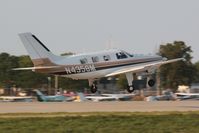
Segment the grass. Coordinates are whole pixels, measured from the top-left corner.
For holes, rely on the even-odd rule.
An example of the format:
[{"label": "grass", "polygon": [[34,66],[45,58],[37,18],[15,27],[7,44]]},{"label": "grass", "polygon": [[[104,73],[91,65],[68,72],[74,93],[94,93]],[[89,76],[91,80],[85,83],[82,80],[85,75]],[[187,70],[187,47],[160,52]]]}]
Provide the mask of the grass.
[{"label": "grass", "polygon": [[149,133],[188,133],[192,132],[195,133],[199,132],[199,112],[161,112],[139,113],[129,113],[125,112],[117,113],[110,112],[108,113],[54,113],[42,114],[44,113],[36,114],[32,113],[18,114],[0,114],[0,132],[3,133],[63,133],[142,133],[140,132]]}]

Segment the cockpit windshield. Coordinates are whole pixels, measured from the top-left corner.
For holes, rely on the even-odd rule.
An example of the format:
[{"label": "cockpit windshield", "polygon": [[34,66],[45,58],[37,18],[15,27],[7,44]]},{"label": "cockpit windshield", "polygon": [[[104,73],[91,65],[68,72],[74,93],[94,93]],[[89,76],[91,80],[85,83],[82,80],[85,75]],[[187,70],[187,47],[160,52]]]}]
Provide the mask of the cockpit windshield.
[{"label": "cockpit windshield", "polygon": [[129,57],[133,57],[134,56],[124,51],[119,51],[121,52],[117,52],[116,55],[117,59],[124,59]]},{"label": "cockpit windshield", "polygon": [[124,51],[123,52],[130,57],[133,57],[133,55],[128,53]]},{"label": "cockpit windshield", "polygon": [[135,57],[133,55],[125,51],[121,51],[130,57]]}]

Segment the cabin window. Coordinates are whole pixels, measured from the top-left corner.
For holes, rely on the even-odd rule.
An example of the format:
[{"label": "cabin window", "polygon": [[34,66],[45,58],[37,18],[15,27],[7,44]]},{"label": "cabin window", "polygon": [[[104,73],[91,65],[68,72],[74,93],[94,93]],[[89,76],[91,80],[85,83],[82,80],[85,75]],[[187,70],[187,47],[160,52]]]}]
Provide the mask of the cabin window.
[{"label": "cabin window", "polygon": [[121,52],[120,52],[116,53],[117,60],[118,59],[124,59],[129,57],[125,54],[126,53]]},{"label": "cabin window", "polygon": [[106,56],[103,56],[104,61],[109,61],[110,60],[110,56],[108,55],[104,55]]},{"label": "cabin window", "polygon": [[92,56],[92,61],[95,62],[99,62],[99,57],[97,56],[93,57]]},{"label": "cabin window", "polygon": [[89,61],[85,58],[81,59],[80,58],[80,63],[83,64],[89,63],[87,62]]}]

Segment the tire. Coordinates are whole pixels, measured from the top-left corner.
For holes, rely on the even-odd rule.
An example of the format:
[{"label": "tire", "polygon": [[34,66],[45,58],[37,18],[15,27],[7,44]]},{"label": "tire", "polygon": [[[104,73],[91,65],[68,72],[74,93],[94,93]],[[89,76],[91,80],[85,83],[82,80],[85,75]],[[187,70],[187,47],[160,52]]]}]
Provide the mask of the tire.
[{"label": "tire", "polygon": [[155,84],[155,80],[151,79],[148,81],[148,85],[151,87],[153,87]]},{"label": "tire", "polygon": [[128,85],[127,87],[127,91],[130,93],[132,93],[134,90],[135,89],[133,85],[131,86]]},{"label": "tire", "polygon": [[96,93],[97,92],[97,88],[96,84],[93,84],[90,88],[90,89],[92,93]]}]

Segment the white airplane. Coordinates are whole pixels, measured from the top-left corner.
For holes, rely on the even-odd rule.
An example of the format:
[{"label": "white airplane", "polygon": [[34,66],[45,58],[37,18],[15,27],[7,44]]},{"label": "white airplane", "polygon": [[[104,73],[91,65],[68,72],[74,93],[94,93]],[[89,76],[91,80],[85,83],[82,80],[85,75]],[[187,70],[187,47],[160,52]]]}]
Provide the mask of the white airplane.
[{"label": "white airplane", "polygon": [[[75,79],[88,79],[91,92],[95,93],[97,90],[97,86],[94,81],[99,78],[113,76],[121,74],[125,74],[128,82],[127,92],[131,93],[136,89],[133,84],[133,74],[143,72],[149,75],[153,73],[155,69],[161,65],[178,61],[183,60],[183,58],[179,58],[170,60],[166,60],[166,59],[160,56],[145,56],[139,57],[128,53],[122,50],[118,50],[114,49],[91,53],[80,54],[68,56],[57,56],[51,53],[51,51],[34,35],[30,33],[22,33],[18,35],[27,50],[32,61],[35,67],[21,68],[17,68],[13,70],[31,70],[37,72],[63,76]],[[148,80],[148,85],[152,87],[156,82],[152,79]]]},{"label": "white airplane", "polygon": [[199,93],[175,93],[175,95],[176,95],[178,99],[182,100],[186,100],[191,99],[199,100]]},{"label": "white airplane", "polygon": [[32,102],[33,101],[33,97],[29,96],[24,97],[26,96],[1,96],[0,99],[0,101],[7,102]]},{"label": "white airplane", "polygon": [[86,99],[96,102],[103,101],[115,101],[118,100],[114,97],[105,96],[101,95],[97,96],[96,95],[94,96],[85,96]]},{"label": "white airplane", "polygon": [[132,100],[132,98],[136,95],[134,94],[100,94],[103,96],[111,97],[117,99],[115,100],[123,101],[127,101]]},{"label": "white airplane", "polygon": [[82,93],[78,93],[77,95],[77,99],[74,101],[79,101],[77,102],[84,101],[89,101],[87,100],[96,102],[103,101],[127,101],[132,100],[133,96],[135,96],[135,94],[100,94],[94,95],[96,94],[85,95]]}]

